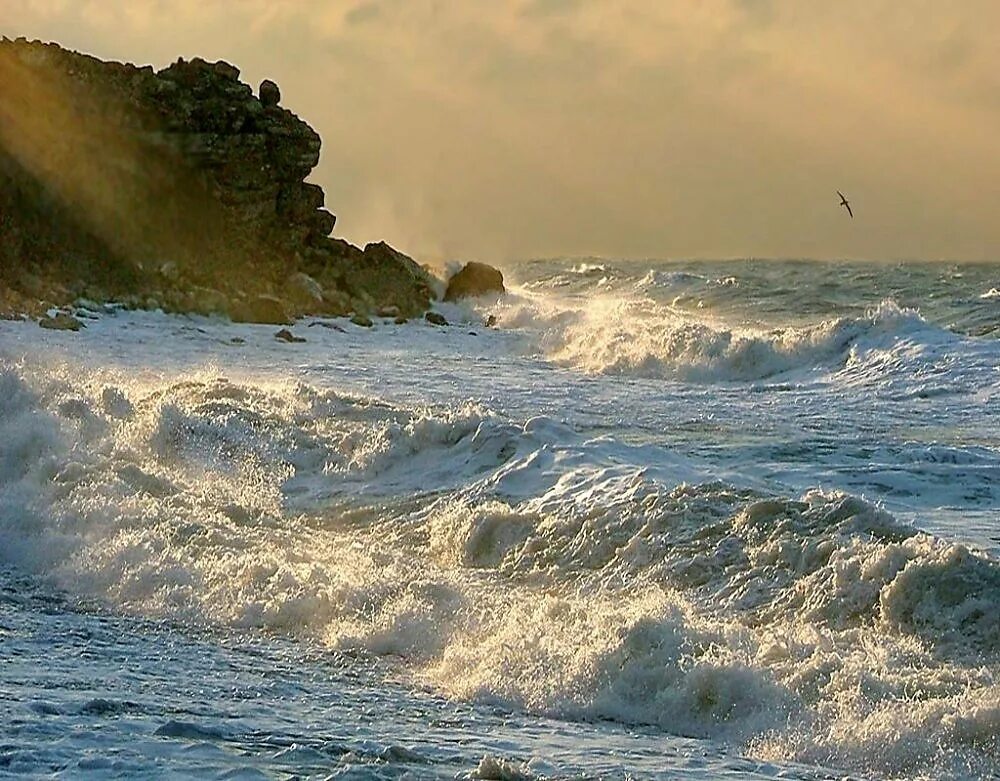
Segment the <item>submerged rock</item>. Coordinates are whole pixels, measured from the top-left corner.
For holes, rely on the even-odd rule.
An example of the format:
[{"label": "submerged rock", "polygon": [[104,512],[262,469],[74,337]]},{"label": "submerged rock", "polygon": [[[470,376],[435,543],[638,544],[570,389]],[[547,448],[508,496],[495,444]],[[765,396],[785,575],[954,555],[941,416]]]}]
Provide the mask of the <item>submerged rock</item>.
[{"label": "submerged rock", "polygon": [[479,296],[489,294],[502,294],[506,292],[503,281],[503,275],[499,270],[489,265],[477,262],[469,262],[460,271],[450,278],[444,296],[444,301],[454,301],[462,298]]},{"label": "submerged rock", "polygon": [[286,328],[283,328],[276,332],[274,336],[277,340],[289,343],[302,343],[307,342],[305,338],[294,335],[291,331]]},{"label": "submerged rock", "polygon": [[355,314],[350,318],[350,322],[361,327],[369,328],[373,327],[373,321],[365,315],[361,314]]}]

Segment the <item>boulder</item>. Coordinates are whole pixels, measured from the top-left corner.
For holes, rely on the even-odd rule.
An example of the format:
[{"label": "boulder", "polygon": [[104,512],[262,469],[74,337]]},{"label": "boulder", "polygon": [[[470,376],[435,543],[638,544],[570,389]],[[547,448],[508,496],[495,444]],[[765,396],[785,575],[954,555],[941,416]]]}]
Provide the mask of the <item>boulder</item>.
[{"label": "boulder", "polygon": [[350,298],[347,294],[337,290],[324,289],[323,300],[324,305],[323,309],[326,314],[334,316],[347,316],[352,310]]},{"label": "boulder", "polygon": [[276,83],[269,79],[264,79],[260,84],[258,92],[259,98],[262,104],[266,107],[274,107],[278,105],[281,99],[280,89]]},{"label": "boulder", "polygon": [[429,311],[425,315],[425,320],[433,325],[444,326],[450,325],[444,316],[437,312]]},{"label": "boulder", "polygon": [[191,291],[187,304],[187,310],[197,313],[208,315],[215,314],[224,315],[228,312],[230,305],[228,297],[219,291],[211,288],[194,286]]},{"label": "boulder", "polygon": [[216,74],[225,79],[232,81],[238,81],[240,73],[239,68],[223,60],[219,60],[214,64],[213,68]]},{"label": "boulder", "polygon": [[245,300],[234,303],[230,308],[230,316],[234,323],[256,323],[280,325],[286,325],[291,323],[285,304],[282,300],[274,296],[264,294]]},{"label": "boulder", "polygon": [[454,301],[468,297],[476,297],[489,294],[502,294],[506,292],[503,281],[503,275],[499,270],[489,265],[477,262],[469,262],[460,271],[450,278],[444,296],[444,301]]},{"label": "boulder", "polygon": [[288,343],[302,343],[307,342],[305,338],[294,335],[291,331],[286,328],[283,328],[275,333],[275,339]]},{"label": "boulder", "polygon": [[84,326],[81,321],[71,315],[64,313],[58,313],[53,316],[43,316],[39,321],[39,325],[43,328],[54,330],[63,330],[78,331]]},{"label": "boulder", "polygon": [[324,292],[322,287],[314,278],[302,272],[295,272],[286,279],[284,290],[285,296],[295,307],[304,313],[313,313],[318,312],[324,308]]}]

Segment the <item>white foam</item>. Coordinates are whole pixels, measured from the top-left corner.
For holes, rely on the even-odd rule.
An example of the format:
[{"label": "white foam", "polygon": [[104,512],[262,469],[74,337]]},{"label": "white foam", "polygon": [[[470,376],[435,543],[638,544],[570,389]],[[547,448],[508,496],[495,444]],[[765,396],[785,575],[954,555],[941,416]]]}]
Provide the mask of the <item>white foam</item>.
[{"label": "white foam", "polygon": [[[590,373],[706,383],[757,380],[790,373],[804,375],[817,370],[828,373],[850,368],[856,378],[860,366],[869,377],[883,378],[891,362],[909,357],[919,359],[929,351],[935,359],[939,350],[959,338],[925,322],[916,311],[901,308],[887,300],[862,317],[833,319],[815,325],[767,330],[733,326],[672,307],[663,306],[643,297],[616,293],[602,296],[591,293],[584,299],[522,290],[509,298],[500,311],[503,327],[524,330],[542,353],[558,363]],[[658,278],[668,272],[649,272]]]},{"label": "white foam", "polygon": [[[563,716],[649,723],[679,734],[712,737],[767,759],[794,759],[890,774],[996,764],[997,663],[1000,652],[1000,567],[994,557],[917,532],[871,502],[833,491],[775,498],[707,479],[693,463],[664,451],[634,451],[614,440],[581,436],[572,424],[545,416],[513,421],[483,402],[411,403],[368,397],[296,379],[234,379],[209,368],[196,372],[93,371],[80,345],[76,359],[2,361],[0,376],[0,557],[65,589],[144,616],[291,633],[336,648],[397,655],[408,673],[450,696],[482,699]],[[874,355],[923,354],[935,338],[917,316],[888,305],[866,317],[769,339],[764,360],[801,366],[801,355],[826,356],[845,373]],[[546,322],[578,324],[579,313],[561,311]],[[732,357],[720,359],[715,376],[733,376]]]}]

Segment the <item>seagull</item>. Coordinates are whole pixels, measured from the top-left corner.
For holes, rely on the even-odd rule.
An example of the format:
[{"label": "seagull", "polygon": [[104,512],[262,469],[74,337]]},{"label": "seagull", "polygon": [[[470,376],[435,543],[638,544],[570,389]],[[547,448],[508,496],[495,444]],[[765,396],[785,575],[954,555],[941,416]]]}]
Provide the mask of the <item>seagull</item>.
[{"label": "seagull", "polygon": [[841,199],[840,205],[845,207],[851,218],[853,219],[853,213],[849,203],[845,196],[838,189],[837,192]]}]

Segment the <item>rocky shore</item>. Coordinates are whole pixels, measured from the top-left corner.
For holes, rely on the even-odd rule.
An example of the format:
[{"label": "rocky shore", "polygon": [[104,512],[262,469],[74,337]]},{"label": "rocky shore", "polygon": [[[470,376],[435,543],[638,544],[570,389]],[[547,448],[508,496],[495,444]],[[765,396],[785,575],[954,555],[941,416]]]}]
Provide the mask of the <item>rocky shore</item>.
[{"label": "rocky shore", "polygon": [[360,248],[332,235],[337,219],[326,207],[323,188],[305,180],[319,161],[321,139],[314,129],[282,105],[279,86],[266,79],[254,90],[240,79],[240,70],[226,61],[180,60],[162,70],[99,60],[50,43],[0,40],[0,314],[39,316],[53,307],[68,306],[81,299],[176,312],[225,315],[237,321],[284,323],[302,315],[359,316],[391,311],[404,318],[424,313],[435,297],[436,280],[412,259],[382,242]]}]

